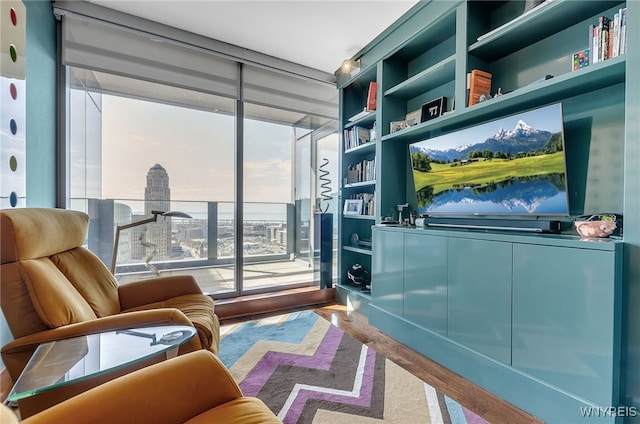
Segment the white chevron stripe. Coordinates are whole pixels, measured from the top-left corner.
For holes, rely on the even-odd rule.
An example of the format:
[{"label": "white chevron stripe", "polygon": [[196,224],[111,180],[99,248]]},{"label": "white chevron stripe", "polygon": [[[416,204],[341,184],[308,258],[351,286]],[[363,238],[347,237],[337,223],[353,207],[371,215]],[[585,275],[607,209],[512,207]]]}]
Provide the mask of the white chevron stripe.
[{"label": "white chevron stripe", "polygon": [[431,424],[443,424],[443,419],[436,391],[433,387],[425,383],[424,385],[430,417],[431,417]]},{"label": "white chevron stripe", "polygon": [[301,390],[308,390],[317,392],[356,398],[360,396],[360,390],[362,385],[368,349],[363,343],[362,347],[353,388],[351,391],[341,390],[317,386],[302,384],[296,384],[290,394],[282,409],[278,414],[279,419],[283,421],[298,395]]}]

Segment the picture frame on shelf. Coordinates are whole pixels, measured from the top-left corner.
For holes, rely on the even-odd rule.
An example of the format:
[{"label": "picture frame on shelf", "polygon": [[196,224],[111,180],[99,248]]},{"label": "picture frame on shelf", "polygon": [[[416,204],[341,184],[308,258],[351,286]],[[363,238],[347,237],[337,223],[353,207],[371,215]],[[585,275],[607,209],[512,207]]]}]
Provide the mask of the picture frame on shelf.
[{"label": "picture frame on shelf", "polygon": [[345,201],[343,213],[345,215],[361,215],[363,206],[363,199],[346,199]]},{"label": "picture frame on shelf", "polygon": [[445,111],[447,107],[447,97],[440,97],[424,104],[421,108],[421,122],[425,122],[436,118],[441,116]]},{"label": "picture frame on shelf", "polygon": [[405,117],[405,122],[407,122],[408,126],[418,125],[421,121],[422,113],[422,109],[417,109],[417,110],[407,113]]},{"label": "picture frame on shelf", "polygon": [[404,120],[400,121],[394,121],[390,122],[390,133],[394,133],[401,130],[408,128],[412,126],[408,121]]}]

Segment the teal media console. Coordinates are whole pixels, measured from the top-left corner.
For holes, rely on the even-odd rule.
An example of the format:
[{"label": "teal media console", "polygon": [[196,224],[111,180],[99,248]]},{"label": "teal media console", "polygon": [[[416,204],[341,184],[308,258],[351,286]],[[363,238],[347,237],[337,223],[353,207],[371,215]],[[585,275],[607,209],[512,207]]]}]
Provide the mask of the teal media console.
[{"label": "teal media console", "polygon": [[618,405],[619,385],[622,242],[614,240],[586,241],[574,236],[546,236],[542,238],[537,235],[489,233],[481,231],[446,230],[377,227],[373,229],[372,297],[368,312],[370,323],[401,342],[524,410],[549,423],[615,422],[614,417],[585,418],[581,408],[605,408]]}]

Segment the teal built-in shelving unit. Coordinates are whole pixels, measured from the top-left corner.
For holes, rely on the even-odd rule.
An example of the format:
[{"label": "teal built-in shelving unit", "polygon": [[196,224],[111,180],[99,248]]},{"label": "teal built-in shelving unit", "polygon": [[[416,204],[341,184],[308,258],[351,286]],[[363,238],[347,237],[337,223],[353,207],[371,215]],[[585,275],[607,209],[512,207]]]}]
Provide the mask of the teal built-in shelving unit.
[{"label": "teal built-in shelving unit", "polygon": [[[341,201],[357,190],[375,194],[374,216],[339,216],[339,270],[338,299],[365,313],[374,326],[546,422],[630,422],[634,419],[603,414],[598,418],[581,417],[581,406],[600,408],[621,406],[640,410],[640,190],[640,45],[635,42],[640,34],[640,1],[598,0],[586,1],[550,0],[524,14],[525,1],[422,1],[354,57],[360,60],[362,70],[356,75],[339,75],[341,128],[357,125],[371,128],[375,125],[378,138],[365,148],[343,151],[341,169],[345,175],[350,163],[364,159],[376,161],[375,179],[360,187],[340,182]],[[417,209],[407,144],[559,101],[563,107],[570,209],[572,215],[611,212],[625,216],[622,236],[599,242],[581,240],[571,227],[559,235],[506,233],[489,230],[444,230],[380,226],[381,217],[397,215],[395,206],[407,202]],[[626,6],[628,46],[624,54],[572,72],[571,55],[588,47],[588,28],[602,16],[610,17]],[[472,68],[491,72],[493,92],[500,88],[504,95],[470,107],[466,105],[466,75]],[[447,114],[391,134],[390,124],[441,95],[448,99]],[[353,263],[361,263],[372,271],[372,290],[370,294],[346,284],[346,272]],[[378,83],[376,111],[353,123],[348,119],[363,110],[370,81]],[[373,248],[352,245],[352,234],[373,240]],[[535,82],[549,73],[554,78]]]}]

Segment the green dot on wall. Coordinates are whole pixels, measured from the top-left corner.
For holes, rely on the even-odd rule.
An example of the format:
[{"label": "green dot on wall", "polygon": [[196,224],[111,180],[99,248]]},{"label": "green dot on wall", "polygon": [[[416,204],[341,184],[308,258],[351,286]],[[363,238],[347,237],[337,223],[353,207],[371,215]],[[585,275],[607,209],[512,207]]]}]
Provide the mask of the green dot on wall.
[{"label": "green dot on wall", "polygon": [[17,61],[17,52],[16,47],[12,44],[9,49],[10,51],[10,56],[12,61],[15,62]]},{"label": "green dot on wall", "polygon": [[15,172],[17,169],[18,164],[17,160],[15,156],[11,156],[9,162],[10,168],[12,172]]}]

